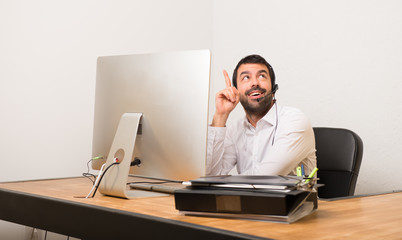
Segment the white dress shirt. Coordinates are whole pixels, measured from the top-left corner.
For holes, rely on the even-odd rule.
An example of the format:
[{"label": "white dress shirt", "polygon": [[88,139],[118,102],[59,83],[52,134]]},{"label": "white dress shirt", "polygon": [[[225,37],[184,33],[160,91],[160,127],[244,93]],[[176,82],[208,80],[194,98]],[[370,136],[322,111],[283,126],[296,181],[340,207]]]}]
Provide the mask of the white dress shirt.
[{"label": "white dress shirt", "polygon": [[206,175],[227,175],[236,165],[238,174],[247,175],[287,175],[291,174],[295,175],[297,166],[304,165],[305,173],[307,176],[316,166],[315,143],[314,132],[308,119],[302,112],[297,109],[289,107],[282,107],[275,104],[270,110],[262,119],[258,121],[256,127],[252,126],[245,117],[234,124],[226,127],[213,127],[209,126],[208,131],[207,159],[206,170]]}]

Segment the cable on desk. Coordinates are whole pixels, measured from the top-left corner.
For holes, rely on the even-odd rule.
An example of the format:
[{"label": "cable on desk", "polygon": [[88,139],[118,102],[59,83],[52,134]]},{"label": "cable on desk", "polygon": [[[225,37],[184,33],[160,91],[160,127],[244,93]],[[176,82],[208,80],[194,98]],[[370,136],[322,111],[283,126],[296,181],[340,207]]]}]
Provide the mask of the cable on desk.
[{"label": "cable on desk", "polygon": [[115,162],[113,163],[107,167],[103,173],[100,177],[100,179],[97,185],[96,186],[96,187],[93,193],[92,198],[94,197],[101,182],[103,177],[110,168],[115,165],[119,164],[119,162]]},{"label": "cable on desk", "polygon": [[96,188],[97,190],[97,187],[100,181],[100,179],[103,173],[104,169],[106,165],[106,163],[102,165],[99,172],[98,176],[93,184],[93,186],[90,191],[86,197],[86,198],[90,198],[88,197],[92,194],[91,193],[95,191]]},{"label": "cable on desk", "polygon": [[[94,184],[95,184],[96,178],[97,177],[93,174],[88,172],[90,171],[89,163],[93,160],[93,159],[94,158],[90,159],[87,163],[87,171],[86,173],[82,173],[83,176],[87,178]],[[92,176],[95,179],[91,179]]]},{"label": "cable on desk", "polygon": [[92,199],[95,195],[103,177],[106,173],[111,167],[120,163],[116,157],[114,161],[111,165],[110,165],[104,170],[106,163],[102,165],[101,169],[100,170],[99,174],[91,190],[86,197],[88,199],[93,191],[92,197]]}]

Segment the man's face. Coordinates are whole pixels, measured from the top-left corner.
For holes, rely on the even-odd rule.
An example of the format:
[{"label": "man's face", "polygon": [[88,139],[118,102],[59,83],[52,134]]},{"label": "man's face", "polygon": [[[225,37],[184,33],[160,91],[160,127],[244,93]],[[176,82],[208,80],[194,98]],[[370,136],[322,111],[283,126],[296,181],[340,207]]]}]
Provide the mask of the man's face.
[{"label": "man's face", "polygon": [[270,94],[272,86],[271,85],[271,80],[268,69],[264,64],[252,63],[250,64],[243,64],[238,68],[237,77],[237,88],[239,92],[240,97],[240,101],[246,112],[256,114],[265,114],[269,110],[274,95]]}]

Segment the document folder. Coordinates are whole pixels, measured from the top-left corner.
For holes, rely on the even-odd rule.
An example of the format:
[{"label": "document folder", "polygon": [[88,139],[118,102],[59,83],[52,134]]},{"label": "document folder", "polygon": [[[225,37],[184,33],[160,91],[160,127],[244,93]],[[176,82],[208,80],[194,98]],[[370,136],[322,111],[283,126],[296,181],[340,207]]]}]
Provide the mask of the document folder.
[{"label": "document folder", "polygon": [[[174,192],[176,209],[181,213],[187,215],[195,215],[234,218],[240,218],[264,220],[291,223],[313,212],[317,207],[317,193],[314,191],[298,190],[297,185],[301,180],[291,178],[272,176],[233,176],[229,178],[212,177],[196,179],[191,181],[191,186]],[[263,188],[244,188],[232,187],[238,184],[245,185],[249,184],[263,186],[268,185],[277,186],[277,189]]]},{"label": "document folder", "polygon": [[303,179],[302,177],[290,176],[279,176],[257,175],[226,175],[224,176],[214,176],[202,177],[194,180],[190,180],[191,185],[196,186],[203,186],[211,184],[248,184],[261,185],[284,186],[288,186],[290,187],[295,186],[300,183]]}]

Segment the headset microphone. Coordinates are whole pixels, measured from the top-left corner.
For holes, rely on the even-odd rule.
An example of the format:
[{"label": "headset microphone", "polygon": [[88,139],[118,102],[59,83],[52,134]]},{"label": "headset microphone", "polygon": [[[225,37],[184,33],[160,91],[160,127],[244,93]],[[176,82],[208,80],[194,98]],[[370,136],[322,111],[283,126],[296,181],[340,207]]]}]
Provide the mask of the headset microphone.
[{"label": "headset microphone", "polygon": [[265,97],[275,93],[278,89],[278,85],[276,84],[275,84],[269,94],[263,96],[255,100],[258,102],[259,102],[265,98]]}]

